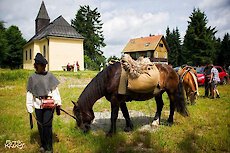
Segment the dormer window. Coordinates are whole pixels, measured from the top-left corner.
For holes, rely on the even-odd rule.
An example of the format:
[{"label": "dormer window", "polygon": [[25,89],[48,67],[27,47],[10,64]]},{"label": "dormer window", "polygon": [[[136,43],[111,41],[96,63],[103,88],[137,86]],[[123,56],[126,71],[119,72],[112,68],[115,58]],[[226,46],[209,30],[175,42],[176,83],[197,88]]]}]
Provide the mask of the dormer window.
[{"label": "dormer window", "polygon": [[145,47],[147,47],[151,44],[149,43],[147,43],[146,42]]}]

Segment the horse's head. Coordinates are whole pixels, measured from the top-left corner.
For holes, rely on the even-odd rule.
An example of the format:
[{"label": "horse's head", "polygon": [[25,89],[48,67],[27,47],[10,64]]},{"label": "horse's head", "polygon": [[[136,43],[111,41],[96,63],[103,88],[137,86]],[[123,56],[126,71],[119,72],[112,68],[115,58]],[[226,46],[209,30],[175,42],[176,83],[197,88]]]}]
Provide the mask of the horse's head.
[{"label": "horse's head", "polygon": [[93,110],[86,111],[82,111],[79,105],[78,104],[78,103],[72,101],[73,105],[74,103],[73,111],[74,115],[76,118],[77,126],[82,130],[84,131],[82,132],[88,132],[90,129],[90,125],[92,122],[94,118],[94,115]]},{"label": "horse's head", "polygon": [[195,100],[197,99],[198,93],[197,91],[192,91],[194,92],[191,92],[189,97],[191,104],[195,104]]}]

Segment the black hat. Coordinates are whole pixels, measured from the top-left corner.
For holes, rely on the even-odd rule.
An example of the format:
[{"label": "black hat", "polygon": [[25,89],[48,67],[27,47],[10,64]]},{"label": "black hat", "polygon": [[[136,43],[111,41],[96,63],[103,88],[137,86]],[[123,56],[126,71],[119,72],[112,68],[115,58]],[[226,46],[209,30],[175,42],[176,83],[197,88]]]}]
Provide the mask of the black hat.
[{"label": "black hat", "polygon": [[43,65],[48,64],[48,62],[41,53],[37,53],[35,57],[35,59],[34,59],[36,64],[45,64]]}]

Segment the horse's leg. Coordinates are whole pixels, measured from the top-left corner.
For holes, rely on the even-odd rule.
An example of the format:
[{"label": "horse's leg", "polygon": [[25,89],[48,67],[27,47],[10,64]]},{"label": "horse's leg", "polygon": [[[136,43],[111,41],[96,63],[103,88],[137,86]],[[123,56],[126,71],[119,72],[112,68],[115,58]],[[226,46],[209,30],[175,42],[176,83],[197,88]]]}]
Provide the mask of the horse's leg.
[{"label": "horse's leg", "polygon": [[132,131],[133,129],[133,125],[130,119],[129,113],[125,102],[121,102],[120,105],[121,110],[124,117],[126,121],[126,126],[124,130],[126,132]]},{"label": "horse's leg", "polygon": [[164,102],[163,104],[162,94],[158,94],[160,95],[155,96],[155,100],[157,105],[157,110],[155,114],[155,116],[152,123],[153,126],[158,126],[160,124],[161,114],[163,108]]},{"label": "horse's leg", "polygon": [[112,134],[116,133],[116,122],[118,115],[119,108],[119,104],[117,100],[113,99],[111,102],[111,126],[109,132],[108,131],[107,136],[112,136]]},{"label": "horse's leg", "polygon": [[169,117],[167,121],[169,125],[172,125],[173,123],[173,118],[175,110],[175,103],[176,97],[175,99],[175,94],[168,94],[170,101],[170,112]]}]

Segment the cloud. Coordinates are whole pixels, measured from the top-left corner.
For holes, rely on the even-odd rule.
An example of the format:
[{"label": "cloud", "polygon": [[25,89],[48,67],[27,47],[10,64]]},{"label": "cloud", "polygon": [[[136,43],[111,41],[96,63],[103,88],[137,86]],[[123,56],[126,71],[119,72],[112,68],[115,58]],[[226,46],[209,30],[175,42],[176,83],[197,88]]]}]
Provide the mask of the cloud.
[{"label": "cloud", "polygon": [[[171,29],[178,27],[182,39],[187,28],[187,23],[194,7],[198,7],[203,11],[204,11],[208,18],[208,24],[212,27],[217,27],[217,36],[222,38],[225,33],[230,31],[230,0],[220,0],[216,1],[210,0],[185,0],[187,1],[176,0],[163,3],[159,0],[144,0],[140,1],[126,0],[127,1],[118,0],[114,1],[110,0],[65,0],[67,1],[59,0],[44,0],[47,10],[51,20],[52,21],[61,15],[70,23],[70,20],[74,18],[80,5],[89,5],[91,9],[98,8],[98,12],[101,13],[103,25],[103,32],[107,46],[103,48],[104,54],[107,58],[111,55],[115,55],[119,57],[122,50],[131,38],[148,36],[150,34],[165,34],[167,26]],[[5,26],[15,25],[19,27],[24,37],[28,40],[35,34],[35,20],[41,4],[41,1],[37,0],[23,0],[19,1],[11,0],[0,0],[0,19],[6,22]]]},{"label": "cloud", "polygon": [[202,8],[208,8],[212,9],[221,8],[219,7],[223,8],[227,6],[228,7],[230,7],[230,1],[228,0],[219,0],[214,2],[213,0],[204,0],[200,2],[199,6]]},{"label": "cloud", "polygon": [[216,37],[221,37],[221,39],[224,35],[226,33],[230,31],[230,24],[229,26],[230,20],[230,1],[228,0],[219,0],[214,2],[211,0],[203,0],[199,5],[203,12],[204,10],[206,15],[207,15],[208,21],[208,26],[215,27],[218,32],[216,33]]},{"label": "cloud", "polygon": [[[110,12],[105,13],[103,19],[104,17],[104,23],[103,27],[104,33],[106,40],[105,40],[108,47],[106,48],[104,52],[108,58],[107,54],[111,54],[111,51],[113,45],[116,49],[120,49],[120,53],[126,44],[131,38],[147,36],[150,34],[163,34],[166,28],[166,22],[167,22],[169,18],[169,14],[167,12],[163,12],[153,13],[149,12],[141,13],[132,9],[128,9],[126,10],[117,10]],[[107,48],[110,49],[107,52]]]}]

